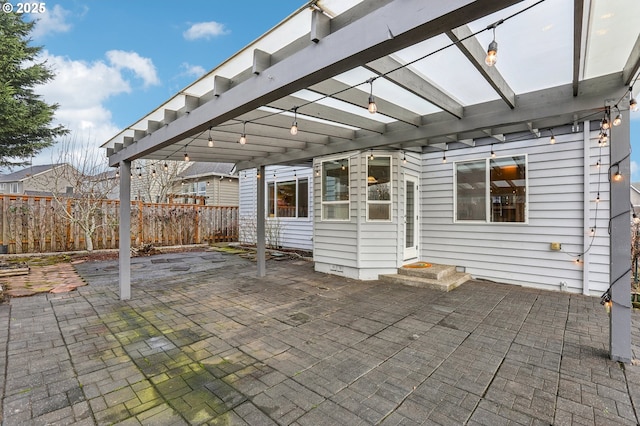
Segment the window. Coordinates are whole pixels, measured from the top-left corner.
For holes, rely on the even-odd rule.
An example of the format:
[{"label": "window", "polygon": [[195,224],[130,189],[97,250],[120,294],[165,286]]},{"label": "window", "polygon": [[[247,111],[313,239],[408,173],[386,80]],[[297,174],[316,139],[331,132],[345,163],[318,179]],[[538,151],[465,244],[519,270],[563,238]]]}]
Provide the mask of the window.
[{"label": "window", "polygon": [[526,155],[455,163],[456,192],[456,221],[488,221],[493,223],[508,222],[526,222],[526,189],[527,185],[526,170]]},{"label": "window", "polygon": [[268,200],[267,213],[269,217],[292,218],[304,218],[308,217],[308,181],[306,178],[293,181],[279,182],[267,182],[267,196]]},{"label": "window", "polygon": [[376,157],[372,159],[369,157],[367,165],[367,219],[371,221],[381,220],[386,221],[391,220],[391,157]]},{"label": "window", "polygon": [[15,194],[19,193],[19,184],[17,183],[11,183],[10,186],[10,193]]},{"label": "window", "polygon": [[350,220],[349,197],[350,197],[349,186],[349,159],[345,158],[335,160],[325,161],[321,162],[321,168],[322,184],[321,189],[322,193],[321,197],[322,203],[322,220]]}]

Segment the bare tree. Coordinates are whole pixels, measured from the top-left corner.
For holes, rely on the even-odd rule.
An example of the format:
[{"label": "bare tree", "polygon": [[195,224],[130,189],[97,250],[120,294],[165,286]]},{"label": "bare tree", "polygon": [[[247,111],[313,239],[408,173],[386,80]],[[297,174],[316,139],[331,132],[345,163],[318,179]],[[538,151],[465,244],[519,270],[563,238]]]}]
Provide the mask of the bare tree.
[{"label": "bare tree", "polygon": [[57,149],[54,154],[57,159],[58,165],[45,175],[34,177],[35,182],[41,191],[50,192],[53,199],[60,208],[55,210],[73,224],[78,225],[84,234],[87,251],[93,251],[93,240],[96,230],[103,226],[115,226],[115,223],[106,222],[102,204],[119,184],[114,171],[110,169],[103,152],[87,142],[81,142],[74,138],[65,138],[56,145]]},{"label": "bare tree", "polygon": [[167,202],[168,195],[172,193],[172,189],[181,173],[192,164],[191,162],[177,161],[151,162],[147,160],[138,160],[132,167],[132,195],[140,200],[144,200],[148,202]]}]

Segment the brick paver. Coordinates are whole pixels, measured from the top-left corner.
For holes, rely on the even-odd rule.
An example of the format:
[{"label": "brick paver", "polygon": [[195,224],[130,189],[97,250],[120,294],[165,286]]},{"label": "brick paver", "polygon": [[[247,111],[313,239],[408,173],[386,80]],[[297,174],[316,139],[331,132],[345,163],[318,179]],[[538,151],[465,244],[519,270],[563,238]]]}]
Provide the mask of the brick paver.
[{"label": "brick paver", "polygon": [[[640,367],[608,361],[608,318],[597,298],[541,291],[479,281],[468,282],[450,293],[374,282],[360,282],[313,272],[312,264],[301,260],[269,261],[265,279],[255,278],[255,264],[234,255],[204,252],[171,254],[133,260],[132,300],[118,301],[117,263],[112,261],[86,263],[75,266],[88,285],[73,292],[14,299],[0,307],[0,364],[4,382],[1,410],[4,424],[78,424],[165,425],[198,424],[276,425],[435,425],[593,425],[638,424],[636,408],[640,402]],[[639,335],[634,321],[634,344]]]}]

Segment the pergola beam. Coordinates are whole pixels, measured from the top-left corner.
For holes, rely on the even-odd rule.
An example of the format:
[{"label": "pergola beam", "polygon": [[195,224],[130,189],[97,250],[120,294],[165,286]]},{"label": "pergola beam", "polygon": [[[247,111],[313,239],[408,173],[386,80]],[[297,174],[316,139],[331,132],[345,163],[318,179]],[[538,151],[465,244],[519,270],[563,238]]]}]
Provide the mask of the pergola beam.
[{"label": "pergola beam", "polygon": [[640,69],[640,34],[635,42],[630,54],[623,69],[623,73],[622,77],[624,85],[629,85],[633,83],[633,79],[635,78],[638,73]]},{"label": "pergola beam", "polygon": [[[141,158],[156,150],[182,140],[289,94],[386,55],[437,35],[514,4],[518,0],[453,0],[435,3],[425,8],[422,0],[395,0],[367,14],[325,37],[317,44],[309,40],[309,45],[276,63],[263,72],[243,81],[214,99],[192,110],[185,115],[109,157],[109,164],[115,167],[120,161]],[[389,30],[393,31],[394,37],[389,38]]]},{"label": "pergola beam", "polygon": [[573,95],[577,97],[580,77],[581,56],[583,41],[584,0],[574,0],[573,45],[573,79],[572,83],[573,89]]}]

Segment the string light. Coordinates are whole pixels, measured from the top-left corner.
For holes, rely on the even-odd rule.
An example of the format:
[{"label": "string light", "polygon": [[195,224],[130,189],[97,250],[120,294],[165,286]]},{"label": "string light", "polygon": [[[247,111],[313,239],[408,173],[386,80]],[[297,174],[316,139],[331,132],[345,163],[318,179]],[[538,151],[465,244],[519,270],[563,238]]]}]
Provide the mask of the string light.
[{"label": "string light", "polygon": [[374,156],[371,150],[369,158],[370,161],[373,161],[375,157]]},{"label": "string light", "polygon": [[298,107],[294,107],[293,112],[294,110],[294,120],[292,125],[290,129],[290,134],[294,136],[297,135],[298,131],[297,116],[297,111]]},{"label": "string light", "polygon": [[213,139],[211,135],[212,126],[211,128],[210,126],[209,130],[208,143],[208,147],[213,147],[214,143]]},{"label": "string light", "polygon": [[595,236],[595,233],[596,231],[594,227],[593,226],[590,230],[590,234],[591,236]]},{"label": "string light", "polygon": [[403,151],[403,158],[402,160],[403,164],[407,164],[406,152],[405,154]]},{"label": "string light", "polygon": [[239,140],[239,142],[241,145],[245,145],[247,141],[246,134],[246,121],[243,121],[243,131]]},{"label": "string light", "polygon": [[622,117],[620,112],[617,106],[616,105],[616,109],[618,112],[615,118],[612,123],[614,127],[615,126],[619,126],[622,122]]},{"label": "string light", "polygon": [[168,171],[168,164],[165,162],[163,167],[165,172]]},{"label": "string light", "polygon": [[550,144],[554,144],[556,143],[556,139],[554,134],[552,129],[551,131]]},{"label": "string light", "polygon": [[346,170],[346,166],[345,166],[344,162],[341,162],[341,170],[344,171]]},{"label": "string light", "polygon": [[154,169],[152,169],[152,177],[155,178],[156,176],[156,170]]},{"label": "string light", "polygon": [[372,78],[367,81],[370,83],[370,95],[368,101],[368,110],[371,114],[375,114],[377,111],[377,106],[375,102],[375,98],[373,95],[373,82],[376,78]]},{"label": "string light", "polygon": [[187,152],[185,152],[184,155],[184,160],[185,162],[189,162],[190,160],[190,159]]},{"label": "string light", "polygon": [[116,169],[115,176],[117,179],[118,177],[119,179],[120,175],[119,169]]},{"label": "string light", "polygon": [[596,199],[595,200],[596,203],[599,203],[600,201],[600,196],[598,192]]},{"label": "string light", "polygon": [[493,29],[493,40],[489,45],[487,51],[487,55],[485,59],[485,63],[489,66],[493,66],[497,62],[497,58],[498,44],[495,40],[495,30],[497,26],[504,22],[504,20],[501,20],[487,27],[487,29]]},{"label": "string light", "polygon": [[634,112],[638,111],[638,104],[636,100],[633,96],[632,88],[630,88],[630,98],[631,96],[630,103],[630,109],[633,113]]},{"label": "string light", "polygon": [[443,153],[442,162],[442,163],[446,163],[447,162],[446,153]]},{"label": "string light", "polygon": [[606,112],[605,115],[603,118],[602,123],[601,125],[602,129],[607,130],[610,128],[610,124],[607,117],[607,116]]},{"label": "string light", "polygon": [[496,154],[493,149],[493,144],[491,144],[491,153],[490,151],[491,158],[495,158],[496,156]]},{"label": "string light", "polygon": [[640,217],[638,217],[638,216],[634,211],[632,214],[632,218],[635,225],[636,224],[640,223]]},{"label": "string light", "polygon": [[613,179],[614,181],[618,182],[622,180],[623,180],[623,176],[620,172],[619,170],[614,174]]},{"label": "string light", "polygon": [[599,168],[601,167],[601,163],[599,159],[596,163],[596,168],[600,169]]}]

